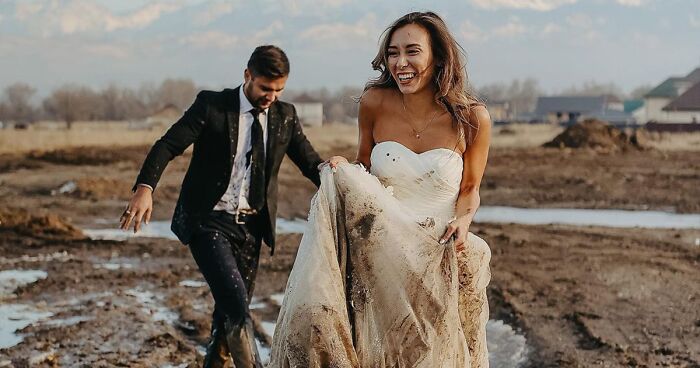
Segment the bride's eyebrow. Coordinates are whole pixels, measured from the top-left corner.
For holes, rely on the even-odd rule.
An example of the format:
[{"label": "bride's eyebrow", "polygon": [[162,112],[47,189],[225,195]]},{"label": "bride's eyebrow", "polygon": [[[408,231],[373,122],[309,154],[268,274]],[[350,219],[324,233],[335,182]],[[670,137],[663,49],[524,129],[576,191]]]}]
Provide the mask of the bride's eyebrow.
[{"label": "bride's eyebrow", "polygon": [[[412,43],[404,46],[405,49],[408,49],[413,47],[421,49],[420,48],[422,47],[421,44],[416,43]],[[395,45],[389,45],[386,50],[399,49],[399,47]]]}]

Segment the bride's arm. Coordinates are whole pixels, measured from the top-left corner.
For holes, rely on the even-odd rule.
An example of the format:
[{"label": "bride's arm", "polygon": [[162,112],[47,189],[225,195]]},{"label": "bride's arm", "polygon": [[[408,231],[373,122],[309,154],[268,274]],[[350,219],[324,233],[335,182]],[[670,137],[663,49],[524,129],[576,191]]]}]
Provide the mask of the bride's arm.
[{"label": "bride's arm", "polygon": [[363,94],[359,104],[358,125],[359,129],[358,146],[358,150],[356,158],[356,162],[364,165],[367,170],[369,170],[371,164],[370,160],[371,152],[375,144],[373,134],[373,129],[375,117],[376,106],[379,102],[379,97],[380,91],[370,89]]},{"label": "bride's arm", "polygon": [[463,175],[460,186],[460,190],[456,205],[456,219],[451,222],[441,240],[441,244],[445,242],[455,233],[455,245],[458,250],[462,250],[467,237],[469,227],[480,204],[479,189],[486,165],[488,156],[491,132],[491,120],[488,112],[484,106],[478,106],[473,109],[470,117],[478,122],[479,126],[478,132],[473,143],[469,145],[463,155]]},{"label": "bride's arm", "polygon": [[[363,93],[359,103],[358,125],[359,129],[358,148],[356,159],[354,163],[361,163],[368,171],[370,167],[370,159],[371,151],[374,145],[373,133],[374,111],[377,111],[374,108],[377,98],[377,91],[370,90]],[[347,162],[347,158],[340,156],[333,156],[319,165],[319,170],[324,164],[329,164],[332,168],[336,167],[339,163]]]}]

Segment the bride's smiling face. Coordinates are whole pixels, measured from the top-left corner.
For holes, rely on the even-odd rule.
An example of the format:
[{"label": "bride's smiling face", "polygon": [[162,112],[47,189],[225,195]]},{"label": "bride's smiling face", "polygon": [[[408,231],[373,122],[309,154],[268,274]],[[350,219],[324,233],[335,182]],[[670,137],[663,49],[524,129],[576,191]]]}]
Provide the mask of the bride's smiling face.
[{"label": "bride's smiling face", "polygon": [[408,24],[395,30],[391,37],[387,51],[387,65],[401,92],[405,94],[415,93],[432,84],[434,70],[434,62],[429,33],[425,28],[417,24]]}]

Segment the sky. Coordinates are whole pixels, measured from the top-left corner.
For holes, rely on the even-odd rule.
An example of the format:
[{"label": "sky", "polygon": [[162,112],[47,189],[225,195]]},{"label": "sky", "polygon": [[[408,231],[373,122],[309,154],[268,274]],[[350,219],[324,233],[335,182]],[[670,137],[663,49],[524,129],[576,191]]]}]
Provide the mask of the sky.
[{"label": "sky", "polygon": [[75,83],[99,89],[112,83],[134,88],[144,83],[158,83],[167,78],[190,78],[199,86],[215,89],[236,86],[241,82],[246,61],[256,45],[275,44],[284,49],[291,60],[291,74],[286,87],[296,90],[326,87],[333,90],[342,86],[361,86],[376,74],[369,65],[377,51],[379,36],[391,22],[407,12],[431,10],[441,15],[467,54],[467,68],[471,84],[477,87],[493,83],[507,83],[516,78],[535,78],[546,92],[553,93],[587,82],[614,83],[627,92],[640,85],[656,85],[671,76],[682,76],[700,66],[700,0],[438,0],[426,1],[388,0],[244,0],[222,1],[185,0],[161,1],[128,0],[0,0],[0,90],[15,82],[27,82],[43,95],[66,83]]}]

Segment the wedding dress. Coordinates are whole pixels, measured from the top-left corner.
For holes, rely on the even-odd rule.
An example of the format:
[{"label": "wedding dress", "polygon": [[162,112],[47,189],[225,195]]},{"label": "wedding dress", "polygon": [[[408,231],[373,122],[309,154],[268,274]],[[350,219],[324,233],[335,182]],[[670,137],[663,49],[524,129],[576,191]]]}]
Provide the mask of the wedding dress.
[{"label": "wedding dress", "polygon": [[313,199],[308,222],[287,285],[273,340],[270,367],[278,368],[297,367],[459,367],[488,368],[485,330],[488,314],[486,287],[490,279],[488,244],[469,232],[465,251],[457,253],[451,241],[443,245],[438,242],[455,211],[463,163],[459,154],[444,147],[417,154],[398,142],[386,141],[376,144],[371,154],[371,175],[360,165],[340,164],[334,171],[327,167],[323,170],[321,187]]}]

